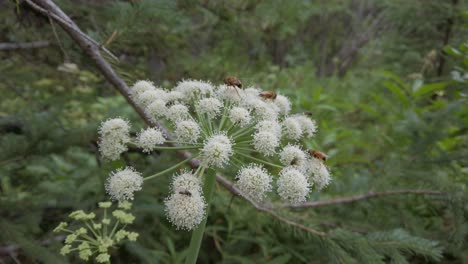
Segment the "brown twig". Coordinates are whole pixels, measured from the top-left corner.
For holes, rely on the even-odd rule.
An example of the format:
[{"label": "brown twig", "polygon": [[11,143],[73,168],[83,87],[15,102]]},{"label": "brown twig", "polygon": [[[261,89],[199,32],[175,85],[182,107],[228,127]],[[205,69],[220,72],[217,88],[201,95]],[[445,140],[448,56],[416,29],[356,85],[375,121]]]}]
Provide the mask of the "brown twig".
[{"label": "brown twig", "polygon": [[48,41],[33,41],[33,42],[13,43],[0,43],[0,51],[16,50],[23,49],[32,49],[48,47],[50,44],[50,42]]},{"label": "brown twig", "polygon": [[231,192],[237,195],[241,196],[250,203],[254,207],[259,211],[263,212],[270,215],[276,219],[287,224],[295,227],[307,232],[317,235],[322,236],[326,236],[326,233],[319,231],[298,223],[285,218],[277,214],[274,210],[271,205],[260,205],[248,197],[247,196],[243,196],[241,191],[231,182],[225,178],[217,174],[216,178],[218,182]]},{"label": "brown twig", "polygon": [[446,195],[446,193],[437,191],[427,190],[390,190],[392,191],[376,192],[371,192],[355,196],[347,197],[342,197],[334,199],[323,201],[308,202],[296,205],[286,204],[282,207],[299,208],[314,208],[332,205],[351,203],[373,198],[380,198],[385,196],[400,195],[410,194],[415,195],[424,195],[439,196]]}]

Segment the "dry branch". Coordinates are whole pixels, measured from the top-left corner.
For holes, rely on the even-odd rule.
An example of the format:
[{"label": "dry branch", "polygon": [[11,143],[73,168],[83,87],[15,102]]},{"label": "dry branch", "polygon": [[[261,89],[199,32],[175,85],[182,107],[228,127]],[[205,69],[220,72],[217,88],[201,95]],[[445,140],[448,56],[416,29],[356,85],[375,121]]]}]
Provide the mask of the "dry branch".
[{"label": "dry branch", "polygon": [[427,190],[390,190],[392,191],[376,192],[371,192],[364,194],[348,197],[342,197],[324,201],[320,201],[308,202],[296,205],[287,204],[283,205],[284,207],[297,208],[314,208],[332,205],[352,203],[373,198],[380,198],[385,196],[402,195],[408,194],[417,195],[421,195],[440,196],[447,195],[446,193],[437,191]]},{"label": "dry branch", "polygon": [[0,43],[0,51],[16,50],[23,49],[32,49],[48,47],[50,44],[50,42],[48,41],[35,41],[33,42],[11,43]]}]

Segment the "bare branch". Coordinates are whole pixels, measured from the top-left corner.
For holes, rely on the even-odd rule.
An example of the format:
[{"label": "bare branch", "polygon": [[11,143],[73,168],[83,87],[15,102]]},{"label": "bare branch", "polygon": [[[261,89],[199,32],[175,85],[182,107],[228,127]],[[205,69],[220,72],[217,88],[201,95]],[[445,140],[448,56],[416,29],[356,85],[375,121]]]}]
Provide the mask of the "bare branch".
[{"label": "bare branch", "polygon": [[260,205],[251,199],[247,196],[242,195],[242,192],[231,182],[225,178],[217,174],[216,178],[218,182],[231,192],[236,195],[242,196],[246,200],[254,207],[259,211],[263,212],[270,215],[281,222],[282,222],[300,229],[307,232],[317,235],[322,236],[326,236],[326,233],[316,230],[283,217],[274,212],[274,208],[270,205]]},{"label": "bare branch", "polygon": [[373,198],[380,198],[385,196],[402,195],[410,194],[415,195],[423,195],[440,196],[447,195],[446,193],[437,191],[427,190],[391,190],[393,191],[375,192],[371,192],[355,196],[338,198],[326,201],[322,201],[308,202],[296,205],[286,204],[282,207],[299,208],[314,208],[332,205],[351,203]]},{"label": "bare branch", "polygon": [[13,43],[0,43],[0,51],[16,50],[23,49],[32,49],[48,47],[50,44],[50,42],[48,41],[33,41],[33,42]]}]

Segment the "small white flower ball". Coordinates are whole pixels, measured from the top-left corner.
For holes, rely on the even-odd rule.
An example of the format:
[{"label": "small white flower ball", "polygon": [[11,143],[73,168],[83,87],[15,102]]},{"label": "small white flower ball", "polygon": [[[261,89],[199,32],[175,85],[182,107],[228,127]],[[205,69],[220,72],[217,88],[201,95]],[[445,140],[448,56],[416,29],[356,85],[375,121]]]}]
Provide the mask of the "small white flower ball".
[{"label": "small white flower ball", "polygon": [[285,116],[288,115],[292,108],[291,103],[287,97],[282,95],[277,95],[276,99],[274,100],[274,104],[278,107],[281,114]]},{"label": "small white flower ball", "polygon": [[165,100],[157,99],[151,103],[146,107],[145,112],[151,117],[153,121],[157,121],[159,118],[164,117],[167,115],[168,108],[167,108]]},{"label": "small white flower ball", "polygon": [[266,156],[272,156],[276,153],[275,150],[279,145],[280,144],[279,139],[276,135],[270,132],[263,131],[265,132],[259,132],[254,134],[253,145],[255,150],[259,151],[261,153]]},{"label": "small white flower ball", "polygon": [[132,96],[134,98],[138,98],[138,96],[147,91],[154,90],[156,89],[152,82],[143,80],[139,80],[141,81],[137,81],[131,88]]},{"label": "small white flower ball", "polygon": [[317,188],[319,190],[321,190],[327,186],[328,186],[331,181],[331,177],[330,173],[328,169],[323,163],[323,162],[318,159],[312,157],[308,163],[308,167],[309,171],[308,172],[311,176],[310,178],[311,180]]},{"label": "small white flower ball", "polygon": [[155,128],[147,128],[146,130],[142,130],[137,136],[137,143],[138,147],[142,148],[144,152],[151,153],[149,152],[153,151],[156,146],[164,143],[165,139],[163,134],[159,129]]},{"label": "small white flower ball", "polygon": [[249,94],[248,95],[244,89],[244,93],[242,95],[242,100],[240,105],[250,110],[254,110],[257,105],[260,104],[265,103],[258,97],[258,93],[254,95]]},{"label": "small white flower ball", "polygon": [[122,153],[128,150],[126,145],[130,140],[130,127],[129,122],[125,120],[120,118],[113,118],[115,119],[110,119],[102,123],[98,131],[100,136],[99,143],[99,150],[102,157],[106,160],[115,160],[119,158],[121,153]]},{"label": "small white flower ball", "polygon": [[229,115],[229,117],[232,123],[239,124],[240,127],[244,127],[250,123],[251,121],[251,117],[249,112],[247,109],[240,107],[234,107],[230,110]]},{"label": "small white flower ball", "polygon": [[200,129],[199,125],[195,122],[191,120],[185,120],[176,123],[176,127],[174,132],[176,138],[179,143],[193,143],[197,142],[197,141],[200,136]]},{"label": "small white flower ball", "polygon": [[229,86],[222,84],[224,85],[221,85],[217,88],[216,93],[217,97],[225,101],[237,104],[242,101],[242,95],[243,91],[240,89],[234,86]]},{"label": "small white flower ball", "polygon": [[111,161],[116,160],[120,158],[120,154],[128,150],[127,146],[126,145],[114,140],[106,138],[102,138],[99,142],[99,150],[102,157],[105,160]]},{"label": "small white flower ball", "polygon": [[260,202],[265,198],[266,194],[272,190],[271,181],[272,183],[272,177],[268,173],[262,166],[255,164],[250,164],[250,165],[241,169],[238,173],[236,177],[237,181],[236,186],[242,191],[242,195],[249,197],[255,201]]},{"label": "small white flower ball", "polygon": [[135,101],[140,105],[144,107],[146,107],[150,104],[156,100],[165,100],[166,96],[166,91],[165,91],[161,89],[155,89],[153,90],[149,90],[142,93],[135,97]]},{"label": "small white flower ball", "polygon": [[116,138],[120,140],[129,139],[129,135],[130,127],[129,122],[121,118],[113,118],[115,119],[110,119],[102,123],[98,131],[101,137],[103,137]]},{"label": "small white flower ball", "polygon": [[279,108],[277,107],[272,103],[262,101],[258,101],[254,109],[255,113],[260,120],[276,120],[278,117],[279,112]]},{"label": "small white flower ball", "polygon": [[309,193],[309,184],[306,177],[298,169],[287,167],[281,171],[279,177],[277,181],[277,191],[280,197],[284,200],[286,200],[293,204],[297,204],[303,202],[305,202]]},{"label": "small white flower ball", "polygon": [[202,193],[201,181],[200,180],[197,176],[192,173],[188,171],[182,171],[180,174],[174,177],[171,186],[171,188],[173,192],[184,191],[184,190],[188,191],[193,194],[194,193]]},{"label": "small white flower ball", "polygon": [[166,99],[168,103],[169,102],[179,102],[183,101],[184,97],[184,94],[182,92],[176,91],[170,91],[167,95]]},{"label": "small white flower ball", "polygon": [[200,224],[204,218],[205,214],[206,203],[203,197],[198,193],[192,193],[191,195],[183,194],[179,192],[175,192],[169,197],[165,201],[165,209],[168,220],[174,225],[175,225],[177,230],[192,230]]},{"label": "small white flower ball", "polygon": [[253,87],[249,87],[245,89],[244,88],[244,93],[246,96],[250,96],[254,97],[259,98],[259,95],[261,91],[260,89]]},{"label": "small white flower ball", "polygon": [[307,154],[299,147],[295,145],[287,145],[287,146],[283,148],[281,152],[279,153],[279,157],[280,161],[283,165],[288,166],[300,167],[304,165],[307,160]]},{"label": "small white flower ball", "polygon": [[280,124],[275,120],[264,120],[259,122],[258,122],[256,126],[255,127],[258,133],[259,132],[270,132],[274,134],[275,136],[280,137],[281,137],[282,133],[282,128]]},{"label": "small white flower ball", "polygon": [[134,192],[138,191],[142,189],[143,179],[140,173],[136,171],[131,167],[126,167],[124,170],[120,169],[112,173],[105,184],[105,188],[107,192],[111,197],[112,200],[122,201],[125,200],[133,200],[134,196]]},{"label": "small white flower ball", "polygon": [[184,105],[180,104],[176,104],[169,107],[166,113],[166,117],[170,120],[174,122],[187,119],[190,116],[188,107]]},{"label": "small white flower ball", "polygon": [[303,134],[303,132],[302,128],[300,124],[296,119],[292,117],[287,117],[283,122],[284,132],[283,134],[286,138],[294,140],[299,140]]},{"label": "small white flower ball", "polygon": [[217,99],[212,97],[210,98],[204,98],[200,100],[196,106],[196,111],[200,114],[207,114],[210,118],[214,118],[221,113],[221,110],[223,106],[223,103]]},{"label": "small white flower ball", "polygon": [[174,90],[180,92],[184,95],[184,101],[189,101],[197,98],[208,97],[213,93],[213,87],[210,83],[201,81],[193,80],[184,80],[180,82],[179,82],[177,86]]},{"label": "small white flower ball", "polygon": [[304,133],[307,137],[313,137],[317,131],[317,126],[315,121],[304,115],[296,115],[292,117],[297,120],[299,123]]},{"label": "small white flower ball", "polygon": [[224,134],[217,134],[219,135],[214,135],[207,139],[201,151],[201,161],[205,163],[209,166],[218,167],[216,168],[221,168],[228,164],[231,157],[233,153],[232,140]]}]

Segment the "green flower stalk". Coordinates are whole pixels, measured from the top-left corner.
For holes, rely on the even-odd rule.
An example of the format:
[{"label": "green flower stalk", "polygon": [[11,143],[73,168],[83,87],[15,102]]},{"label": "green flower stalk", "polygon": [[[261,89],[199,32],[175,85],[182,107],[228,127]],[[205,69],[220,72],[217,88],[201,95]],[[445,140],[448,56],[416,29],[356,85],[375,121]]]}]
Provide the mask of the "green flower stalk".
[{"label": "green flower stalk", "polygon": [[88,261],[93,258],[98,263],[110,263],[110,257],[109,250],[116,247],[126,240],[135,242],[138,237],[138,233],[125,230],[125,228],[128,224],[132,224],[135,218],[132,214],[128,212],[131,208],[131,202],[125,201],[118,204],[118,208],[114,210],[109,217],[107,213],[108,209],[112,206],[112,202],[100,202],[99,207],[104,211],[102,219],[97,221],[95,213],[86,213],[82,210],[72,212],[68,217],[75,221],[78,221],[81,226],[74,230],[70,229],[68,223],[62,222],[52,231],[57,232],[63,232],[68,234],[65,239],[65,244],[60,251],[60,254],[67,255],[73,252],[77,252],[80,259]]}]

